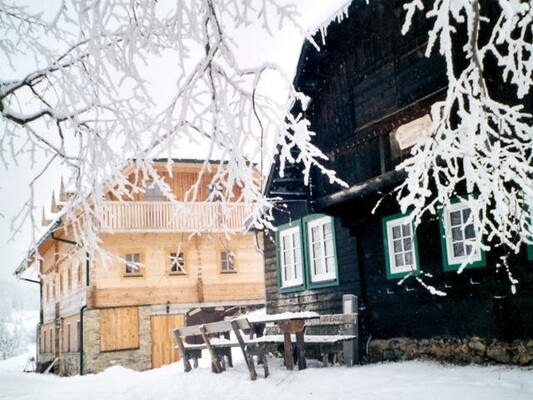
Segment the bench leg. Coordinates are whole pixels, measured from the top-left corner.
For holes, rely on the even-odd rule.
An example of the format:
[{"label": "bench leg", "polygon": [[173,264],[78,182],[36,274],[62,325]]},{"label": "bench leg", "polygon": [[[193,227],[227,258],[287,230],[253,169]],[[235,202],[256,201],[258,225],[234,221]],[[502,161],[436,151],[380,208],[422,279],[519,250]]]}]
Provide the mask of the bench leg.
[{"label": "bench leg", "polygon": [[265,355],[261,355],[259,358],[261,361],[263,365],[264,369],[264,376],[266,379],[269,375],[269,370],[267,356]]},{"label": "bench leg", "polygon": [[302,331],[300,332],[296,332],[296,344],[298,356],[298,366],[299,370],[305,369],[306,367],[306,363],[304,345],[304,332]]}]

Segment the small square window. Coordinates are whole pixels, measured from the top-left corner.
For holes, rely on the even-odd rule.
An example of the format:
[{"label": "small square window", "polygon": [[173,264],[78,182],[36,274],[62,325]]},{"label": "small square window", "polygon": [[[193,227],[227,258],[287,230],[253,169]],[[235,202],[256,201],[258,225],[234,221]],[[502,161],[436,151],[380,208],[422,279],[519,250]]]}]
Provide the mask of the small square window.
[{"label": "small square window", "polygon": [[184,253],[182,252],[171,252],[169,253],[170,265],[170,273],[173,274],[186,274]]},{"label": "small square window", "polygon": [[385,254],[387,267],[387,275],[389,279],[399,278],[418,270],[416,239],[414,235],[414,230],[411,222],[408,216],[402,215],[385,218],[383,221]]},{"label": "small square window", "polygon": [[445,270],[457,270],[464,264],[469,267],[485,266],[484,255],[478,244],[478,239],[476,229],[478,222],[477,218],[468,204],[458,202],[452,204],[444,209],[442,213],[441,224],[441,230],[443,237],[443,260]]},{"label": "small square window", "polygon": [[225,251],[221,252],[221,271],[224,272],[236,272],[235,261],[235,257],[233,253],[234,252],[228,252]]},{"label": "small square window", "polygon": [[141,257],[140,253],[127,253],[125,256],[125,262],[126,260],[125,269],[125,274],[128,275],[136,276],[141,275]]}]

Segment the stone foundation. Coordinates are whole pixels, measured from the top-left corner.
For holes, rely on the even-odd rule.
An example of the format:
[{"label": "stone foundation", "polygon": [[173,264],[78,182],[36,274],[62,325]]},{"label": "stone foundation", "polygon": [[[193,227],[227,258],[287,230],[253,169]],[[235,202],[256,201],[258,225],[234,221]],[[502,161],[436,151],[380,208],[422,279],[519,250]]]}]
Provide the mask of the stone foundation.
[{"label": "stone foundation", "polygon": [[143,371],[151,368],[151,349],[150,326],[150,306],[139,306],[139,348],[135,349],[100,352],[100,309],[86,310],[84,314],[84,324],[83,328],[84,342],[84,374],[87,374],[100,372],[111,366],[118,365],[139,371]]},{"label": "stone foundation", "polygon": [[510,364],[524,366],[533,366],[533,340],[527,340],[508,342],[502,342],[475,338],[453,339],[449,338],[443,339],[419,339],[397,338],[382,340],[373,340],[369,343],[368,354],[370,362],[395,361],[400,361],[418,359],[428,359],[457,364]]}]

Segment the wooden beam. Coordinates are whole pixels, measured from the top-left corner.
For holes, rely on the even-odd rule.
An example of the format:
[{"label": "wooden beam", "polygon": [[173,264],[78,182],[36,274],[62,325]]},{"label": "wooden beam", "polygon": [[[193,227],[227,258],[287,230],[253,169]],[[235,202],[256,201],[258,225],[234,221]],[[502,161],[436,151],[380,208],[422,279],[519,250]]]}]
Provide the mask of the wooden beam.
[{"label": "wooden beam", "polygon": [[350,187],[349,188],[317,199],[317,203],[320,208],[325,208],[357,198],[362,198],[375,193],[383,188],[397,184],[403,180],[407,174],[403,171],[392,170],[381,175]]}]

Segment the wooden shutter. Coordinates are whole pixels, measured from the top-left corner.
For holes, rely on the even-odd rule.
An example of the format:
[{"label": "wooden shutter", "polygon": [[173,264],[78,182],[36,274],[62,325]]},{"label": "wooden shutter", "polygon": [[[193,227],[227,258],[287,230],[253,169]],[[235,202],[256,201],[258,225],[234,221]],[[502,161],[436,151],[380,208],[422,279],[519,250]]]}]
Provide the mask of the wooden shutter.
[{"label": "wooden shutter", "polygon": [[100,313],[100,347],[101,351],[110,351],[117,350],[134,349],[139,347],[139,316],[137,307],[125,307],[123,308],[102,309]]}]

